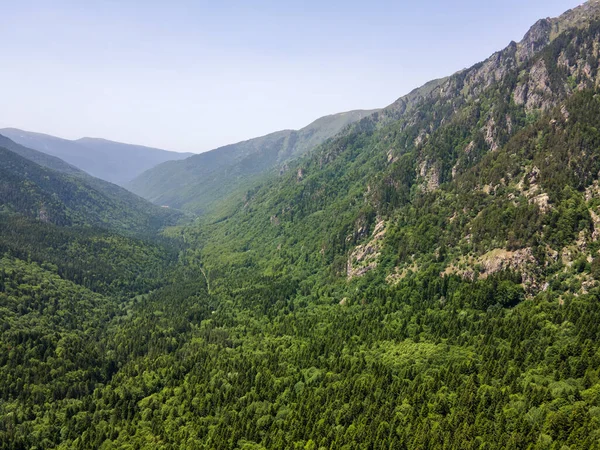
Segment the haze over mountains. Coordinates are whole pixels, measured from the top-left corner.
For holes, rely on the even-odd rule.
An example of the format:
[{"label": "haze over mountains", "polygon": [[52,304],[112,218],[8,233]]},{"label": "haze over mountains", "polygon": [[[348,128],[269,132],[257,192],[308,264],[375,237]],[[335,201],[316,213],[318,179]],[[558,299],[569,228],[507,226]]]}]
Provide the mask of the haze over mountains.
[{"label": "haze over mountains", "polygon": [[141,146],[120,143],[98,138],[83,138],[72,141],[44,134],[24,131],[12,128],[0,129],[1,134],[22,145],[57,157],[98,178],[121,185],[158,205],[187,209],[198,214],[203,213],[235,192],[243,196],[243,189],[249,186],[257,179],[285,169],[286,163],[307,153],[351,124],[378,111],[374,110],[357,110],[321,117],[300,130],[284,130],[261,137],[223,147],[197,155],[173,152]]},{"label": "haze over mountains", "polygon": [[0,129],[0,134],[26,147],[55,156],[83,170],[91,175],[116,184],[124,185],[145,171],[165,161],[183,159],[193,155],[190,153],[179,153],[143,146],[114,142],[103,139],[89,138],[83,138],[76,140],[68,140],[48,135],[11,128]]}]

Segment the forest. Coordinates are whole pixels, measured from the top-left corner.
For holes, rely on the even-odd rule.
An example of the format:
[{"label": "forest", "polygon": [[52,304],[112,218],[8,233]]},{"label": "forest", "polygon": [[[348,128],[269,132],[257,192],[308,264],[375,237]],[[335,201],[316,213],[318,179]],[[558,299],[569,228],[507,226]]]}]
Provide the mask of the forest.
[{"label": "forest", "polygon": [[[69,169],[61,172],[23,152],[0,150],[0,449],[461,449],[600,449],[600,132],[599,21],[591,21],[582,27],[567,27],[526,59],[514,43],[490,60],[439,82],[407,107],[395,105],[353,124],[292,163],[277,176],[264,176],[239,196],[230,196],[204,216],[164,210]],[[542,87],[534,78],[542,66],[547,76]],[[526,90],[530,98],[516,101]]]}]

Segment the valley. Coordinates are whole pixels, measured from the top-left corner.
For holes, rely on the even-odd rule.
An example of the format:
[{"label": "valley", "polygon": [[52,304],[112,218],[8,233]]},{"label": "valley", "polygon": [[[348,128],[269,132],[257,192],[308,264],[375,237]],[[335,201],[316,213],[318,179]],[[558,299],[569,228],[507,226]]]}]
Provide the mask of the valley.
[{"label": "valley", "polygon": [[472,67],[424,85],[382,109],[329,115],[297,131],[283,131],[183,159],[159,162],[116,186],[74,162],[0,133],[0,378],[0,449],[411,449],[599,449],[600,445],[600,1],[590,1],[556,18],[539,20],[523,38]]}]

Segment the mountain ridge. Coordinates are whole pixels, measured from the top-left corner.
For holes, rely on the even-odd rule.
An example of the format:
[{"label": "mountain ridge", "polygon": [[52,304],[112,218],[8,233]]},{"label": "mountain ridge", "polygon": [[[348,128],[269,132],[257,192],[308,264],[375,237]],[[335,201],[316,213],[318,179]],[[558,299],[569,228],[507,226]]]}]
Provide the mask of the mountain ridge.
[{"label": "mountain ridge", "polygon": [[146,230],[157,229],[167,224],[173,224],[179,213],[155,206],[123,188],[103,180],[95,178],[55,157],[19,145],[0,134],[0,171],[2,175],[0,194],[2,209],[10,213],[18,213],[34,219],[62,226],[92,226],[118,229],[130,233],[142,233]]},{"label": "mountain ridge", "polygon": [[82,138],[75,140],[69,140],[42,133],[31,132],[13,128],[0,129],[1,134],[24,146],[59,158],[91,175],[116,184],[123,185],[144,171],[162,162],[174,159],[183,159],[193,155],[190,153],[180,153],[149,147],[123,143],[97,138]]},{"label": "mountain ridge", "polygon": [[131,191],[157,204],[166,205],[182,209],[189,209],[197,213],[206,212],[216,203],[230,195],[237,192],[261,177],[285,168],[286,162],[304,154],[356,121],[378,110],[356,110],[321,117],[299,130],[283,130],[225,146],[193,156],[182,161],[172,161],[164,163],[144,173],[127,185]]},{"label": "mountain ridge", "polygon": [[[514,42],[484,61],[444,79],[432,81],[421,91],[413,91],[410,103],[401,98],[389,107],[352,125],[343,133],[309,155],[291,164],[291,173],[250,190],[242,201],[238,203],[237,220],[230,214],[216,220],[217,228],[226,220],[241,221],[231,229],[243,230],[246,225],[274,235],[270,237],[275,260],[277,235],[281,230],[298,226],[311,215],[326,210],[329,217],[347,220],[345,232],[321,229],[322,236],[337,236],[345,242],[330,242],[322,246],[325,256],[328,248],[346,249],[348,258],[364,245],[370,246],[365,240],[376,224],[376,217],[382,218],[420,192],[424,196],[439,193],[444,186],[465,175],[490,154],[494,154],[515,138],[515,134],[555,108],[565,108],[563,114],[568,118],[568,109],[561,103],[581,91],[597,89],[599,81],[597,60],[600,54],[592,45],[599,35],[600,2],[595,1],[563,14],[560,18],[539,22],[526,34],[521,47]],[[263,223],[248,223],[256,210],[269,210],[262,218]],[[347,215],[363,204],[364,211],[352,220]],[[565,28],[558,36],[549,37],[552,29],[550,25]],[[534,53],[526,52],[518,58],[519,48],[535,49]],[[376,267],[367,263],[363,275]],[[368,186],[367,191],[359,196],[362,186]],[[401,110],[395,121],[389,118]],[[349,259],[342,269],[353,265]],[[347,191],[354,192],[357,197],[348,196]],[[318,230],[323,224],[312,224]],[[217,247],[227,246],[222,241]],[[337,187],[350,182],[350,186]],[[565,21],[573,26],[562,25]],[[264,248],[270,245],[263,241]],[[337,203],[335,211],[331,209]]]},{"label": "mountain ridge", "polygon": [[[407,126],[415,119],[411,115],[415,107],[424,102],[442,102],[450,100],[455,103],[457,94],[466,101],[475,97],[484,89],[502,80],[506,73],[518,65],[525,63],[545,48],[565,30],[580,28],[596,18],[600,17],[600,3],[596,0],[592,0],[555,18],[541,19],[532,26],[518,43],[514,41],[481,62],[447,77],[430,81],[399,98],[388,106],[379,110],[375,110],[365,117],[338,130],[336,134],[347,134],[356,131],[369,132],[393,122],[404,120]],[[177,170],[174,163],[158,166],[127,185],[131,190],[155,203],[172,205],[179,208],[188,208],[197,213],[211,208],[212,201],[201,198],[210,196],[223,199],[232,194],[232,190],[219,190],[220,180],[226,179],[226,175],[235,177],[235,168],[233,174],[220,174],[210,183],[195,182],[189,179],[204,177],[206,173],[193,174],[191,168],[183,168],[185,163],[180,164],[183,170]],[[522,92],[517,100],[526,103],[531,111],[539,106],[546,112],[554,103],[551,99],[546,98],[543,105],[534,104],[537,100],[535,95],[528,95],[528,90],[532,91],[539,87],[539,83],[531,88]],[[498,146],[493,137],[499,125],[490,123],[488,127],[492,146]],[[249,187],[258,180],[254,179],[238,188]],[[168,180],[153,186],[156,179],[163,177]],[[224,151],[231,146],[225,146],[213,151]],[[191,198],[191,200],[180,202],[179,198]],[[275,132],[262,138],[275,137]],[[244,144],[254,140],[248,140],[234,145]],[[297,156],[302,156],[304,152],[298,152]],[[456,104],[445,107],[454,108]],[[421,138],[425,138],[425,130]],[[169,186],[169,179],[173,180]],[[241,197],[239,190],[237,196]]]}]

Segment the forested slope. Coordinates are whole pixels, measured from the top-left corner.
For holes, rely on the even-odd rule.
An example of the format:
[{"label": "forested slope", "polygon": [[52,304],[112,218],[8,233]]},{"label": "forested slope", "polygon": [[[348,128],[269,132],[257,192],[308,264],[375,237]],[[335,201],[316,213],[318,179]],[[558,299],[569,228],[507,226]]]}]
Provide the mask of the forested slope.
[{"label": "forested slope", "polygon": [[227,199],[232,196],[237,202],[242,197],[245,189],[257,183],[261,179],[286,170],[288,162],[305,154],[357,121],[376,112],[359,110],[325,116],[299,130],[286,130],[273,133],[265,136],[226,146],[179,161],[170,161],[148,170],[127,185],[131,191],[157,204],[188,210],[200,215],[220,210]]},{"label": "forested slope", "polygon": [[[127,313],[130,304],[162,286],[177,261],[178,242],[155,235],[159,229],[177,218],[117,187],[91,177],[58,159],[15,145],[8,140],[2,143],[28,158],[0,147],[0,348],[0,415],[4,418],[0,430],[0,448],[53,448],[60,439],[65,410],[67,415],[101,383],[111,379],[119,367],[100,344],[111,323]],[[52,437],[48,438],[31,426],[31,420],[45,428],[52,427]]]},{"label": "forested slope", "polygon": [[175,222],[178,214],[152,205],[122,188],[92,177],[57,159],[47,156],[41,156],[38,152],[18,146],[19,154],[0,146],[0,199],[2,210],[9,212],[16,212],[32,218],[59,225],[85,225],[100,226],[140,233],[155,230],[167,224]]}]

